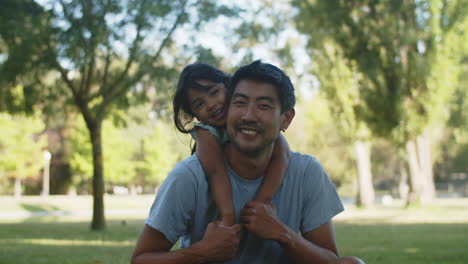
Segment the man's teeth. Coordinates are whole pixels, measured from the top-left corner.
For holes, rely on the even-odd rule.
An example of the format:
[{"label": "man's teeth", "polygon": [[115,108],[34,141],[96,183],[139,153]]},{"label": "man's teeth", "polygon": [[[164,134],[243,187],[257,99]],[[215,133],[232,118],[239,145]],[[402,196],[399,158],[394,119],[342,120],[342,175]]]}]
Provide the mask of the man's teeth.
[{"label": "man's teeth", "polygon": [[242,128],[241,132],[248,135],[256,135],[257,133],[257,132],[253,130],[243,129]]}]

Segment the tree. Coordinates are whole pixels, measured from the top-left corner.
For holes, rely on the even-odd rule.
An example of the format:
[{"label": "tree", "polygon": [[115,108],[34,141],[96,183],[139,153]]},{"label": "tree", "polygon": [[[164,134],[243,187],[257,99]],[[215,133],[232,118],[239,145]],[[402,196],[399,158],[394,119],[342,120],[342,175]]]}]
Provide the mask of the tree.
[{"label": "tree", "polygon": [[356,202],[358,206],[368,207],[373,205],[375,197],[372,179],[371,164],[371,134],[366,124],[356,116],[354,109],[359,103],[359,81],[362,77],[356,70],[356,65],[348,65],[343,57],[343,53],[338,46],[333,43],[326,43],[323,50],[314,54],[313,72],[320,82],[320,91],[329,102],[328,107],[330,107],[331,113],[336,124],[336,128],[339,134],[345,139],[346,145],[354,145],[354,154],[358,177],[358,190]]},{"label": "tree", "polygon": [[[59,77],[54,88],[61,89],[71,100],[85,121],[92,146],[93,166],[93,214],[91,226],[93,230],[105,229],[104,206],[104,178],[102,136],[102,121],[117,109],[124,109],[137,102],[146,101],[147,86],[143,83],[160,78],[164,78],[171,69],[163,56],[171,45],[175,31],[183,25],[189,22],[197,32],[203,23],[219,15],[231,14],[230,10],[211,0],[145,1],[146,0],[124,1],[113,0],[107,1],[76,1],[50,0],[42,6],[44,17],[50,17],[50,28],[43,34],[38,35],[45,40],[36,44],[40,47],[46,47],[41,57],[46,69],[57,72]],[[13,53],[9,53],[8,59],[14,60]],[[10,50],[16,46],[13,41],[9,46]],[[25,49],[26,55],[31,50]]]},{"label": "tree", "polygon": [[21,114],[10,115],[5,113],[0,113],[0,128],[2,131],[2,137],[0,137],[0,170],[9,178],[14,178],[15,182],[14,189],[14,195],[17,197],[22,195],[22,189],[21,182],[25,179],[37,175],[44,166],[43,157],[43,150],[45,146],[45,138],[39,134],[45,129],[42,121],[36,116],[28,116]]},{"label": "tree", "polygon": [[[468,84],[468,54],[465,53],[465,58],[463,59],[462,72],[458,86],[450,105],[450,118],[447,126],[444,130],[444,142],[443,147],[436,164],[437,171],[436,175],[440,179],[449,178],[451,173],[464,173],[468,172],[468,163],[466,162],[468,159],[468,92],[466,88]],[[468,45],[465,41],[465,44],[468,48]],[[466,48],[464,52],[468,51]]]},{"label": "tree", "polygon": [[301,32],[310,36],[309,49],[313,52],[322,52],[329,41],[339,46],[348,65],[355,65],[356,70],[364,76],[359,82],[359,103],[353,110],[358,118],[366,123],[373,135],[389,139],[400,147],[406,149],[406,157],[410,170],[410,186],[414,200],[426,203],[431,201],[435,193],[432,170],[432,160],[430,154],[430,132],[432,124],[446,121],[446,117],[441,112],[441,105],[447,102],[454,91],[459,70],[460,52],[466,33],[468,3],[462,0],[457,1],[293,1],[293,5],[297,8],[296,25]]},{"label": "tree", "polygon": [[[47,62],[48,53],[45,38],[50,32],[50,15],[39,5],[32,0],[3,0],[0,14],[0,111],[6,111],[12,113],[33,113],[35,102],[43,102],[40,84],[50,68]],[[14,88],[17,84],[21,85],[20,95]]]},{"label": "tree", "polygon": [[285,135],[293,149],[303,153],[308,153],[316,157],[320,162],[339,189],[343,187],[346,189],[353,185],[353,180],[356,175],[355,170],[351,169],[353,164],[348,140],[340,133],[336,122],[332,119],[332,114],[328,105],[329,101],[325,98],[324,94],[318,93],[312,98],[303,98],[297,102],[294,121],[288,129]]},{"label": "tree", "polygon": [[[103,157],[103,161],[106,165],[104,172],[106,176],[106,183],[127,185],[132,181],[135,175],[135,162],[132,160],[137,148],[136,144],[132,141],[132,135],[126,135],[124,129],[117,127],[108,119],[103,122],[102,134],[103,132],[103,148],[113,150],[104,153]],[[88,140],[86,126],[82,118],[78,116],[73,128],[70,128],[70,137],[72,152],[70,159],[73,173],[80,178],[74,179],[77,183],[88,182],[92,177],[93,173],[92,150],[91,146],[87,144]]]}]

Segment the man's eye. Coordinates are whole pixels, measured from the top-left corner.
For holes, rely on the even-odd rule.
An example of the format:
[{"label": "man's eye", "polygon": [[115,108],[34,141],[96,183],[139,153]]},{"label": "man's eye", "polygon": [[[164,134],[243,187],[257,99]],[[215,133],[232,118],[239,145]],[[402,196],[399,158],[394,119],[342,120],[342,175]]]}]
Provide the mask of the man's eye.
[{"label": "man's eye", "polygon": [[264,109],[265,110],[273,108],[269,105],[267,104],[266,104],[261,104],[259,105],[260,109]]}]

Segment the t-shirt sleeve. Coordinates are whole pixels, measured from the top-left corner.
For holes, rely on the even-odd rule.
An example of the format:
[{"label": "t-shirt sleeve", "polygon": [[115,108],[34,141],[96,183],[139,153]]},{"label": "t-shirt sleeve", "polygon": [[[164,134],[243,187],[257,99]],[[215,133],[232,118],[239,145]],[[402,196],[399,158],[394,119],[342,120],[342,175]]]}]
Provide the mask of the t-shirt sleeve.
[{"label": "t-shirt sleeve", "polygon": [[227,134],[226,129],[222,128],[216,128],[210,125],[208,125],[200,122],[196,124],[195,124],[194,128],[190,131],[190,133],[193,139],[196,140],[196,129],[201,128],[208,130],[212,135],[214,135],[220,144],[224,144],[228,142],[229,140],[229,138]]},{"label": "t-shirt sleeve", "polygon": [[219,140],[220,140],[220,134],[219,134],[217,129],[214,127],[210,125],[205,124],[200,122],[200,123],[195,124],[195,125],[191,131],[190,133],[193,139],[196,140],[196,129],[201,128],[205,129],[207,130]]},{"label": "t-shirt sleeve", "polygon": [[163,233],[168,240],[174,243],[182,236],[188,233],[188,230],[191,224],[190,221],[194,212],[196,196],[196,181],[195,177],[190,169],[182,164],[179,163],[171,172],[166,179],[160,186],[150,211],[149,216],[146,220],[145,223]]},{"label": "t-shirt sleeve", "polygon": [[317,228],[329,221],[335,216],[344,210],[340,197],[339,197],[333,184],[325,171],[319,163],[315,159],[311,159],[306,169],[303,186],[308,189],[305,196],[305,203],[303,209],[303,218],[301,222],[301,232],[304,233],[308,232]]}]

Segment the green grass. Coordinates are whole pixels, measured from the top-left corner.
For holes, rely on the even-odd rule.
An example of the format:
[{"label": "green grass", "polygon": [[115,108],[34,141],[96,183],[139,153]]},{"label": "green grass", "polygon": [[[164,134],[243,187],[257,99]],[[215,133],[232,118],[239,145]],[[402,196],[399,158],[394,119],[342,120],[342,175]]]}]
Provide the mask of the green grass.
[{"label": "green grass", "polygon": [[[357,255],[369,263],[425,263],[443,263],[464,264],[468,263],[468,199],[438,200],[432,207],[403,209],[398,204],[390,207],[378,207],[371,209],[358,209],[351,206],[335,220],[335,228],[341,255]],[[119,214],[114,214],[107,217],[107,230],[103,232],[91,232],[89,228],[89,216],[79,215],[48,217],[37,217],[5,220],[0,219],[0,264],[15,263],[21,264],[32,263],[71,263],[76,264],[128,263],[136,240],[142,227],[147,210],[151,204],[153,197],[126,197],[106,197],[106,204],[109,210],[121,210]],[[70,212],[90,209],[90,197],[79,197],[75,198],[55,197],[48,199],[33,197],[18,200],[2,197],[0,201],[0,212],[50,210],[64,210]],[[33,207],[26,207],[21,204],[29,204]],[[132,213],[125,216],[125,212]]]},{"label": "green grass", "polygon": [[128,221],[124,227],[119,220],[110,220],[107,224],[108,226],[106,232],[90,232],[89,223],[85,222],[78,222],[44,223],[38,222],[16,223],[6,223],[0,224],[0,263],[11,264],[16,263],[20,264],[33,263],[42,264],[57,263],[78,263],[89,264],[112,263],[129,263],[129,259],[137,237],[143,225],[143,220],[134,220]]}]

